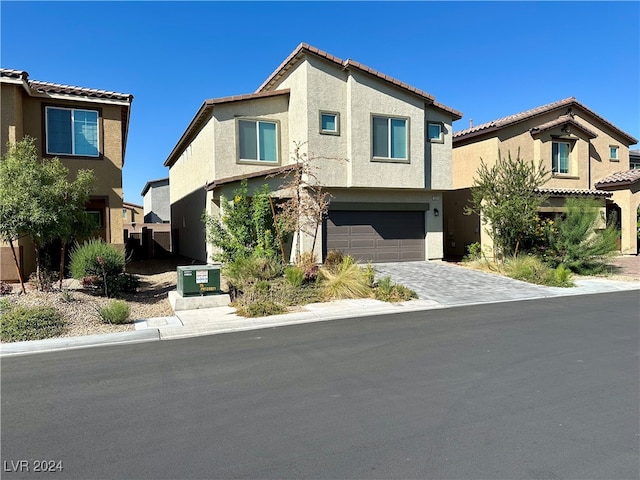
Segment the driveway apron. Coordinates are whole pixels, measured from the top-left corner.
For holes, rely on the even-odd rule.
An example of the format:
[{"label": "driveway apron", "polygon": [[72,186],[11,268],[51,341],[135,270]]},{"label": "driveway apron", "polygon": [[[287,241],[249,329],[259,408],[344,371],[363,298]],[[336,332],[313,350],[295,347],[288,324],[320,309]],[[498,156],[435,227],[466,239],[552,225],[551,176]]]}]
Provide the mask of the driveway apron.
[{"label": "driveway apron", "polygon": [[381,263],[373,265],[376,271],[376,279],[389,275],[394,283],[399,283],[414,290],[422,300],[434,300],[444,305],[458,305],[515,300],[553,296],[557,296],[563,289],[539,286],[497,275],[489,274],[452,264],[441,262],[419,262]]}]

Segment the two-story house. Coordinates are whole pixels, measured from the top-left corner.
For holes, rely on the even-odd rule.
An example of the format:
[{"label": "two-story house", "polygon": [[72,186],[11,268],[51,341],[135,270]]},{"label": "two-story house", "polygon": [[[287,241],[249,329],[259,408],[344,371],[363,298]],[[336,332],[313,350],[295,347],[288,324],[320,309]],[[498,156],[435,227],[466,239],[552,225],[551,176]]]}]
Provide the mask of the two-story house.
[{"label": "two-story house", "polygon": [[151,180],[146,183],[141,193],[143,198],[144,220],[145,223],[170,223],[170,201],[169,178]]},{"label": "two-story house", "polygon": [[[124,163],[132,99],[132,95],[102,90],[31,80],[25,71],[0,69],[1,95],[1,117],[0,146],[2,154],[6,153],[8,144],[19,141],[26,136],[35,138],[39,155],[43,158],[58,157],[69,170],[70,177],[75,178],[78,169],[92,169],[96,178],[94,189],[86,208],[93,218],[98,234],[108,242],[123,246],[123,215],[122,168]],[[29,239],[21,238],[16,247],[23,275],[28,276],[36,267]],[[17,280],[17,275],[9,245],[0,244],[0,280]]]},{"label": "two-story house", "polygon": [[[211,249],[207,247],[201,217],[203,210],[213,214],[219,213],[220,195],[229,198],[242,179],[247,177],[250,187],[268,183],[277,194],[283,183],[280,173],[292,163],[294,145],[299,144],[317,170],[318,180],[332,196],[328,216],[317,238],[315,254],[322,259],[328,250],[337,249],[363,260],[375,262],[438,259],[443,258],[442,211],[442,192],[452,187],[451,150],[453,121],[462,117],[461,113],[438,102],[429,94],[352,60],[342,60],[307,44],[300,44],[253,94],[205,100],[164,164],[169,168],[172,226],[180,254],[202,261],[210,259]],[[312,239],[304,237],[302,250],[311,250]]]},{"label": "two-story house", "polygon": [[445,255],[452,258],[464,256],[464,246],[480,240],[485,251],[491,251],[492,243],[477,215],[465,216],[463,212],[471,197],[470,190],[481,160],[489,167],[495,164],[499,152],[505,158],[509,153],[514,159],[519,151],[521,160],[539,162],[552,174],[541,191],[549,197],[549,202],[540,211],[551,216],[562,211],[567,196],[583,196],[596,199],[601,203],[603,217],[615,210],[621,229],[621,253],[635,254],[637,250],[636,221],[640,196],[632,191],[631,175],[623,175],[627,182],[615,183],[610,176],[630,170],[629,147],[638,141],[572,97],[458,131],[453,134],[453,191],[445,194]]}]

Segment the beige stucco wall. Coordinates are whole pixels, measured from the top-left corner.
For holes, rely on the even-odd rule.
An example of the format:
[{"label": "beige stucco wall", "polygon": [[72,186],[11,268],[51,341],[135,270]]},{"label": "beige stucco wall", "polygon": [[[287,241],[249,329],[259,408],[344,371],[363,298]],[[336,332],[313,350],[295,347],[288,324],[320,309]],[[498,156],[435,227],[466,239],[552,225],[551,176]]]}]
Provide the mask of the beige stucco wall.
[{"label": "beige stucco wall", "polygon": [[482,160],[489,168],[493,166],[497,160],[499,144],[498,139],[494,137],[473,143],[457,146],[452,151],[452,186],[454,189],[467,188],[473,184],[473,180]]},{"label": "beige stucco wall", "polygon": [[638,254],[637,227],[638,208],[640,207],[640,183],[636,182],[633,186],[623,189],[611,190],[612,196],[611,200],[621,208],[621,253],[633,255]]},{"label": "beige stucco wall", "polygon": [[0,152],[3,156],[6,152],[8,142],[15,142],[23,137],[23,119],[22,96],[22,86],[13,84],[2,83],[0,93],[1,110],[0,115],[0,139],[1,143],[0,148]]}]

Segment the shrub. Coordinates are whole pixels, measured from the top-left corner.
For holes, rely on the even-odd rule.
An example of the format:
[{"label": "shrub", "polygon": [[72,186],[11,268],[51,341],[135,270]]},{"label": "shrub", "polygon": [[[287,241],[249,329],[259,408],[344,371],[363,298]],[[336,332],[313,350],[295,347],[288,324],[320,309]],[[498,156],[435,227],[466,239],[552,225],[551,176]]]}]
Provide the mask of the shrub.
[{"label": "shrub", "polygon": [[476,242],[469,244],[466,248],[467,252],[463,259],[464,262],[470,262],[480,260],[482,257],[482,247],[480,242]]},{"label": "shrub", "polygon": [[416,292],[402,285],[392,282],[390,276],[385,276],[378,280],[378,284],[374,291],[375,298],[382,301],[391,302],[396,302],[405,301],[418,298]]},{"label": "shrub", "polygon": [[248,285],[260,280],[271,280],[281,275],[283,271],[282,265],[278,260],[273,258],[251,257],[239,258],[225,265],[222,272],[227,281],[233,297],[234,296],[246,289]]},{"label": "shrub", "polygon": [[131,323],[129,319],[130,315],[130,308],[127,302],[120,300],[111,300],[108,304],[98,308],[98,313],[100,318],[104,323],[117,324],[122,324]]},{"label": "shrub", "polygon": [[305,279],[305,271],[299,267],[287,267],[284,272],[285,277],[290,284],[295,287],[300,287],[304,283]]},{"label": "shrub", "polygon": [[0,314],[5,313],[3,312],[9,311],[12,307],[12,305],[9,299],[3,298],[4,299],[0,299]]},{"label": "shrub", "polygon": [[372,265],[371,263],[367,263],[367,264],[364,268],[364,273],[367,280],[367,285],[368,283],[369,287],[373,288],[375,284],[375,269]]},{"label": "shrub", "polygon": [[567,287],[573,286],[570,271],[564,266],[560,266],[555,269],[550,267],[541,261],[538,257],[526,255],[523,255],[516,258],[509,259],[505,265],[505,272],[509,277],[531,283],[548,286]]},{"label": "shrub", "polygon": [[37,290],[45,292],[47,291],[51,291],[53,286],[56,281],[58,281],[59,273],[48,270],[40,270],[40,276],[37,275],[37,272],[33,272],[29,277],[29,281]]},{"label": "shrub", "polygon": [[0,281],[0,295],[8,295],[12,293],[13,289],[13,287],[9,284],[3,281]]},{"label": "shrub", "polygon": [[3,312],[0,324],[0,337],[2,341],[7,342],[34,340],[44,339],[59,336],[64,332],[66,323],[54,307],[36,307],[32,308],[24,307],[15,307]]},{"label": "shrub", "polygon": [[90,239],[81,245],[76,244],[71,252],[70,270],[73,278],[80,279],[87,277],[97,277],[98,279],[96,283],[98,287],[103,289],[106,296],[114,296],[119,292],[120,285],[118,276],[123,273],[126,263],[125,252],[114,245],[105,243],[102,239]]},{"label": "shrub", "polygon": [[331,269],[340,265],[343,261],[344,255],[341,251],[335,250],[331,250],[327,252],[327,253],[323,267]]},{"label": "shrub", "polygon": [[321,277],[321,285],[325,298],[330,299],[362,298],[370,296],[371,291],[365,271],[358,265],[352,256],[344,256],[341,263],[330,268],[321,268],[319,274]]},{"label": "shrub", "polygon": [[287,311],[285,307],[272,301],[264,300],[245,305],[238,306],[236,310],[238,315],[249,317],[258,317],[281,314]]},{"label": "shrub", "polygon": [[319,268],[316,255],[312,252],[303,252],[300,257],[300,259],[296,266],[302,270],[304,274],[304,282],[308,283],[316,280],[318,275]]}]

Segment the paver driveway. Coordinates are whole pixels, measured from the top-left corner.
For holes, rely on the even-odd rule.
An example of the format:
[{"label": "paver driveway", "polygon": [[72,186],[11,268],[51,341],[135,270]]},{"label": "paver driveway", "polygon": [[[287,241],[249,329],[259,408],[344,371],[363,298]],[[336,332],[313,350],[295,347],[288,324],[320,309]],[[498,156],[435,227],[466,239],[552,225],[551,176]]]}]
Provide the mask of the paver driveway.
[{"label": "paver driveway", "polygon": [[443,305],[457,305],[549,297],[634,289],[640,288],[639,282],[618,282],[606,280],[579,280],[575,288],[564,288],[539,286],[497,275],[485,273],[450,263],[425,261],[418,262],[384,263],[374,264],[377,279],[390,274],[393,281],[404,285],[415,291],[421,300],[433,300]]}]

